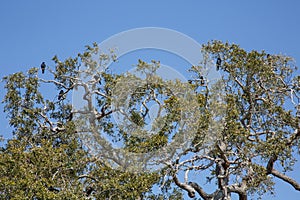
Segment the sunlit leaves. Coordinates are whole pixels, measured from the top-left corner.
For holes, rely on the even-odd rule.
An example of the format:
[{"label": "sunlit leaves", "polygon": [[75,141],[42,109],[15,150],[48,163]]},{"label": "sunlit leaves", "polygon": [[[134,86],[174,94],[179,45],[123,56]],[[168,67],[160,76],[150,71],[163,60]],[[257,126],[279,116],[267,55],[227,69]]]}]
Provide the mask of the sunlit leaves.
[{"label": "sunlit leaves", "polygon": [[[24,73],[20,72],[4,77],[6,94],[3,101],[10,124],[16,137],[8,141],[7,146],[0,151],[0,197],[4,199],[77,199],[91,198],[102,199],[133,199],[149,197],[149,199],[175,198],[182,196],[173,186],[169,175],[180,174],[191,171],[200,172],[207,169],[210,173],[209,182],[228,176],[228,185],[216,187],[221,188],[234,183],[246,184],[245,189],[248,193],[257,192],[262,194],[273,189],[273,181],[267,173],[266,166],[271,157],[276,156],[277,160],[284,172],[292,169],[295,162],[295,152],[299,152],[299,135],[295,130],[299,129],[299,117],[294,109],[298,109],[300,77],[293,74],[296,68],[293,59],[284,55],[273,55],[263,51],[247,51],[235,44],[213,41],[203,46],[204,60],[197,66],[191,66],[190,72],[195,80],[205,80],[204,84],[198,81],[183,82],[179,81],[165,81],[156,74],[160,66],[160,61],[145,62],[139,59],[136,68],[136,73],[118,74],[109,70],[109,63],[117,61],[113,51],[108,54],[103,53],[96,43],[86,47],[85,51],[75,57],[60,60],[57,55],[53,57],[53,65],[49,64],[47,68],[51,80],[46,80],[42,77],[38,77],[38,68],[33,68]],[[90,132],[88,128],[95,125],[94,129],[108,135],[113,143],[121,144],[125,151],[132,153],[151,153],[169,145],[175,145],[171,141],[186,130],[190,130],[194,137],[187,149],[178,160],[168,160],[168,165],[162,170],[163,174],[156,173],[126,172],[127,165],[120,164],[116,167],[104,157],[113,153],[96,156],[88,151],[88,147],[79,136],[78,126],[81,122],[75,120],[71,117],[75,109],[71,106],[69,98],[72,91],[84,88],[84,101],[95,101],[94,107],[89,110],[85,108],[84,112],[90,111],[87,129],[82,131]],[[218,70],[222,78],[220,84],[225,84],[224,89],[217,86],[212,88],[208,87],[209,80],[204,77],[206,71],[211,62],[216,62],[218,58],[222,59]],[[67,98],[57,100],[57,94],[52,98],[46,97],[48,91],[40,91],[41,83],[50,85],[59,91],[62,89]],[[152,194],[152,185],[162,183],[164,190],[162,195]],[[124,115],[120,123],[111,115],[120,110]],[[208,134],[213,135],[207,144],[207,149],[201,150]],[[220,162],[226,173],[218,174],[216,167]],[[130,163],[126,156],[121,156],[116,162]],[[150,106],[157,105],[157,112],[150,113]],[[189,120],[189,127],[179,128]],[[187,158],[190,154],[196,154],[191,161]],[[191,96],[195,97],[195,101],[187,101]],[[96,142],[96,138],[90,138],[90,142]],[[213,97],[212,93],[221,93]]]},{"label": "sunlit leaves", "polygon": [[254,165],[248,170],[254,170],[255,181],[249,179],[249,190],[261,188],[262,193],[267,191],[266,188],[272,187],[272,182],[265,178],[265,173],[260,164],[268,161],[272,155],[279,155],[278,159],[284,169],[291,169],[293,158],[293,146],[288,145],[292,139],[295,130],[299,128],[295,117],[295,113],[289,108],[295,106],[296,95],[291,77],[296,68],[292,58],[282,55],[272,55],[265,52],[253,50],[248,52],[234,44],[224,43],[220,41],[213,41],[203,46],[204,50],[210,53],[215,60],[218,56],[222,59],[222,64],[223,78],[226,84],[227,94],[227,109],[226,124],[224,132],[224,142],[228,144],[228,148],[238,151],[237,158],[248,159],[260,165]]}]

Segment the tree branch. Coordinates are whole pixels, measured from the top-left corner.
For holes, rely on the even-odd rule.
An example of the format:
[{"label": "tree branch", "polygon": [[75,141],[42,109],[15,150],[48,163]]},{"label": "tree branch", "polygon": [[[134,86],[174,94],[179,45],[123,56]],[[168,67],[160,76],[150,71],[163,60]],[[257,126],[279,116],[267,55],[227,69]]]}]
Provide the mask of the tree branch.
[{"label": "tree branch", "polygon": [[173,179],[176,185],[181,188],[187,191],[188,192],[188,196],[191,198],[194,198],[195,196],[195,191],[194,187],[193,187],[190,185],[186,183],[181,183],[175,174],[173,175]]},{"label": "tree branch", "polygon": [[[288,183],[293,186],[296,190],[300,191],[300,184],[295,180],[280,172],[273,168],[273,166],[275,162],[277,159],[277,155],[273,155],[268,162],[266,169],[267,170],[267,174],[271,174],[276,177]],[[300,136],[300,131],[297,129],[294,133],[289,139],[286,144],[289,146]]]},{"label": "tree branch", "polygon": [[189,185],[195,189],[198,193],[204,200],[208,200],[213,198],[213,195],[214,197],[217,192],[218,194],[218,191],[217,191],[212,194],[208,194],[204,191],[202,187],[200,187],[197,183],[193,182],[189,182]]},{"label": "tree branch", "polygon": [[267,174],[271,174],[273,169],[274,163],[277,159],[277,157],[278,156],[275,155],[271,156],[271,157],[268,162],[267,164],[266,171],[267,169]]},{"label": "tree branch", "polygon": [[239,184],[234,184],[227,187],[228,190],[231,194],[231,192],[233,193],[237,193],[239,196],[239,200],[247,200],[246,185],[245,181],[243,181],[241,185]]},{"label": "tree branch", "polygon": [[295,180],[280,172],[274,169],[272,169],[271,174],[280,179],[288,183],[293,186],[296,190],[300,191],[300,184]]}]

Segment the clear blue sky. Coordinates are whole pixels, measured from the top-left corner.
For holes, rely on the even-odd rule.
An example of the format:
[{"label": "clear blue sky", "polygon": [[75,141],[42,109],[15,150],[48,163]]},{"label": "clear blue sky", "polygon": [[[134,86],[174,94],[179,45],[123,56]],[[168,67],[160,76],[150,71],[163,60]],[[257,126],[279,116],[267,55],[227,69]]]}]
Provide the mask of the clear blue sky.
[{"label": "clear blue sky", "polygon": [[[271,53],[282,53],[294,57],[299,64],[300,60],[300,1],[296,0],[254,0],[250,1],[230,0],[225,1],[209,0],[170,1],[166,0],[139,1],[135,0],[122,1],[78,0],[53,0],[49,1],[33,0],[23,1],[9,0],[0,2],[0,77],[19,71],[24,71],[33,66],[39,66],[42,60],[48,63],[55,54],[62,58],[76,55],[84,50],[84,45],[102,41],[112,35],[129,29],[149,26],[169,28],[179,31],[193,38],[201,44],[213,39],[232,42],[240,45],[248,50],[255,49],[259,50],[263,49]],[[300,193],[295,191],[287,184],[277,181],[277,197],[272,199],[286,199],[295,200],[300,199]],[[5,134],[8,126],[3,113],[3,106],[1,105],[0,124],[1,122],[0,134]],[[297,164],[298,172],[290,173],[300,182],[299,161]],[[0,98],[3,99],[4,94],[3,83],[1,83]],[[271,199],[271,197],[266,197],[263,199]]]}]

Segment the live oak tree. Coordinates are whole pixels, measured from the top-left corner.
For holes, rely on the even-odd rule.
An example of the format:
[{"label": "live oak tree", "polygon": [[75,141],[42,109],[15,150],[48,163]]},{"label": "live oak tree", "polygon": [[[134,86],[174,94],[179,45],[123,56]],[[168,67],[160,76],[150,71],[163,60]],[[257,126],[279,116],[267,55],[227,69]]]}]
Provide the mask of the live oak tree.
[{"label": "live oak tree", "polygon": [[[291,57],[280,55],[271,55],[264,52],[252,51],[248,52],[242,49],[237,45],[214,41],[203,46],[203,50],[216,60],[218,66],[222,72],[223,83],[225,84],[226,102],[226,113],[224,127],[210,152],[206,154],[201,154],[192,148],[190,152],[195,154],[191,160],[184,160],[172,166],[175,170],[173,177],[175,184],[188,192],[191,198],[197,193],[204,199],[230,199],[231,193],[237,193],[240,199],[246,200],[249,194],[261,194],[273,191],[274,178],[281,179],[299,191],[300,185],[292,177],[288,177],[285,172],[292,170],[296,160],[295,156],[299,153],[299,140],[300,136],[299,127],[300,123],[299,108],[299,87],[300,77],[295,75],[296,68]],[[189,170],[202,171],[207,170],[211,173],[207,178],[208,182],[215,181],[217,188],[214,193],[208,193],[194,180],[179,181],[177,174],[181,170]]]},{"label": "live oak tree", "polygon": [[[202,46],[203,60],[199,65],[190,68],[192,78],[186,83],[178,80],[165,81],[156,74],[161,64],[157,61],[149,63],[139,60],[136,68],[138,73],[129,74],[112,73],[109,63],[117,60],[114,54],[102,54],[96,44],[89,46],[83,54],[61,61],[56,55],[53,59],[54,63],[47,66],[44,74],[39,73],[39,68],[29,69],[27,73],[20,72],[4,77],[6,93],[4,100],[5,108],[14,137],[0,150],[0,199],[167,199],[183,199],[185,192],[190,197],[200,197],[204,199],[229,199],[233,193],[238,194],[240,200],[245,200],[250,196],[273,192],[274,179],[281,179],[299,191],[300,185],[292,177],[288,177],[285,172],[292,170],[299,152],[300,142],[300,99],[299,93],[300,77],[295,75],[296,68],[292,58],[282,55],[272,55],[262,51],[246,51],[237,45],[214,41]],[[150,159],[152,154],[172,145],[181,150],[174,153],[163,159],[157,159],[155,164],[163,166],[154,171],[140,170],[141,166],[132,166],[131,155],[145,154],[144,159]],[[216,62],[216,68],[222,77],[212,86],[205,72],[211,67],[211,62]],[[77,109],[70,100],[71,93],[82,89],[81,100],[84,104],[84,109]],[[180,147],[181,140],[173,141],[187,130],[193,134],[189,142]],[[157,120],[151,121],[150,107],[154,104],[158,105]],[[154,133],[148,135],[145,129],[152,122]],[[123,152],[112,148],[113,143],[122,144]],[[215,191],[208,193],[203,183],[209,184]],[[197,101],[184,103],[191,94]],[[121,122],[116,120],[115,113],[122,113]],[[197,115],[191,115],[187,107],[192,108]],[[181,88],[188,92],[184,95],[175,95],[182,92]],[[212,129],[213,123],[222,125]],[[109,143],[100,136],[105,135]],[[55,94],[48,91],[57,91]]]},{"label": "live oak tree", "polygon": [[[0,199],[7,199],[101,199],[130,199],[143,198],[146,193],[150,193],[152,185],[159,180],[158,173],[128,173],[111,167],[100,158],[90,155],[82,144],[76,130],[75,123],[71,118],[72,112],[71,102],[66,97],[73,89],[81,84],[77,76],[80,63],[78,59],[86,59],[92,54],[88,51],[74,59],[68,59],[62,63],[54,56],[55,68],[46,70],[54,77],[48,81],[38,74],[39,69],[33,68],[26,73],[20,72],[4,77],[6,93],[4,100],[5,108],[14,137],[8,141],[5,147],[1,149],[0,166]],[[103,72],[102,76],[106,78],[106,82],[102,81],[106,90],[113,82],[114,76]],[[43,83],[46,84],[46,89],[41,93],[40,88]],[[48,95],[49,91],[57,89],[57,93]],[[63,89],[64,94],[57,98]],[[106,94],[110,95],[108,89]]]}]

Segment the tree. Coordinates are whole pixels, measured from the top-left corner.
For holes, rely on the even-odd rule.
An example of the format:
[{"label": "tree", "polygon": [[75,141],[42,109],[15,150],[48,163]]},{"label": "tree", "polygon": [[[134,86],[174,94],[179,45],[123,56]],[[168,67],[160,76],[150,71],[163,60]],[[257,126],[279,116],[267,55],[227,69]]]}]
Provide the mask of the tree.
[{"label": "tree", "polygon": [[[253,51],[247,52],[237,45],[214,41],[203,46],[204,59],[199,66],[192,66],[190,70],[193,76],[187,84],[178,80],[170,81],[163,80],[157,72],[161,65],[157,60],[149,64],[139,59],[135,72],[125,74],[111,73],[109,63],[117,60],[114,54],[101,54],[96,43],[88,47],[83,54],[61,61],[56,55],[53,59],[54,67],[47,67],[45,74],[50,74],[53,78],[45,79],[39,75],[37,67],[30,69],[27,74],[20,72],[4,77],[6,84],[5,108],[14,136],[0,152],[0,197],[4,199],[120,199],[182,199],[185,191],[191,197],[200,197],[204,199],[229,199],[232,193],[238,194],[240,199],[245,200],[251,194],[262,194],[273,191],[274,178],[279,178],[300,191],[300,183],[285,175],[286,171],[292,170],[300,147],[299,117],[300,113],[299,95],[300,77],[294,75],[295,67],[292,58],[281,55],[271,55],[264,52]],[[222,79],[212,83],[206,73],[211,67],[210,63],[216,61]],[[78,94],[82,103],[78,108],[69,100],[72,92]],[[216,188],[214,192],[208,194],[205,187],[201,186],[204,175],[207,182]],[[49,94],[39,88],[45,85],[57,93]],[[151,165],[160,166],[155,170],[148,170]],[[275,162],[280,163],[281,169],[274,168]],[[156,113],[151,109],[153,105],[157,106]],[[160,187],[161,191],[155,190],[153,186]],[[188,175],[195,173],[194,178]],[[114,148],[114,144],[122,148]]]},{"label": "tree", "polygon": [[[296,160],[295,155],[299,153],[299,116],[296,115],[299,110],[299,76],[293,76],[295,67],[290,57],[279,55],[271,55],[256,51],[247,52],[236,45],[215,41],[203,46],[203,50],[209,54],[215,59],[221,58],[222,63],[219,67],[224,71],[222,78],[225,85],[226,114],[224,127],[210,152],[199,157],[199,151],[194,152],[192,147],[191,152],[195,153],[192,159],[183,161],[174,166],[176,174],[172,177],[176,185],[186,190],[192,198],[196,192],[204,199],[214,199],[217,195],[219,199],[230,199],[230,193],[237,193],[240,199],[247,199],[248,194],[272,192],[273,177],[283,180],[299,191],[299,183],[283,173],[292,169]],[[180,170],[176,169],[186,170],[190,169],[197,170],[209,170],[210,174],[207,178],[209,182],[215,180],[217,184],[217,190],[210,194],[206,193],[201,186],[195,182],[179,182],[177,175]],[[282,172],[274,168],[274,162],[280,162]],[[188,161],[190,166],[184,166]],[[198,161],[198,166],[194,163]]]}]

